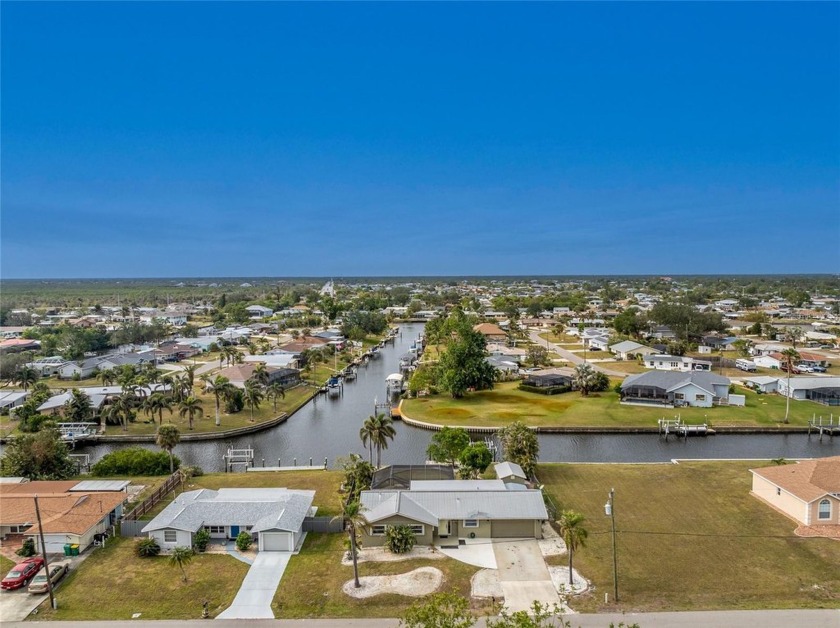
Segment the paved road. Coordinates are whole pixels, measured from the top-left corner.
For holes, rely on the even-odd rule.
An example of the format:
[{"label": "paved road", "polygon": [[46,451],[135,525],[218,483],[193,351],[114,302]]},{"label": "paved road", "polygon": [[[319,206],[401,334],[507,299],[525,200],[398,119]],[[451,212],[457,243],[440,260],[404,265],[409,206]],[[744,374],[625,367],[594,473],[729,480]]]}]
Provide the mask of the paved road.
[{"label": "paved road", "polygon": [[243,581],[238,593],[230,606],[217,617],[218,620],[235,619],[262,619],[275,617],[271,608],[272,600],[292,554],[283,552],[260,551],[257,555]]},{"label": "paved road", "polygon": [[[573,615],[567,616],[573,628],[606,628],[612,623],[638,624],[642,628],[836,628],[840,625],[840,609],[828,610],[717,611]],[[31,621],[2,623],[4,628],[148,628],[172,628],[176,626],[207,626],[207,621],[154,621],[129,620],[90,622],[64,621],[60,623]],[[268,620],[251,620],[247,622],[250,628],[397,628],[400,622],[395,619],[363,619]],[[217,620],[213,624],[213,628],[241,628],[242,620]],[[480,628],[485,624],[480,620],[476,626]]]},{"label": "paved road", "polygon": [[[529,336],[534,343],[544,346],[560,355],[564,359],[575,365],[584,363],[584,360],[579,355],[561,347],[539,336],[538,332],[530,331]],[[625,377],[628,373],[612,370],[595,363],[587,361],[596,370],[602,372],[610,376],[617,377]]]}]

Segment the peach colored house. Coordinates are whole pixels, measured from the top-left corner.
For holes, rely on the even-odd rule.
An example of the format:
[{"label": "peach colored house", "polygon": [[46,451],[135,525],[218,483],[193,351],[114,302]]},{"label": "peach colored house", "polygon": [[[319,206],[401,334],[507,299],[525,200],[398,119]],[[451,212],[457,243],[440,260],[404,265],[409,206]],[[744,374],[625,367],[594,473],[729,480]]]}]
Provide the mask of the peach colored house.
[{"label": "peach colored house", "polygon": [[753,475],[751,494],[805,526],[824,525],[833,525],[840,526],[840,456],[803,461],[795,464],[773,466],[750,470]]}]

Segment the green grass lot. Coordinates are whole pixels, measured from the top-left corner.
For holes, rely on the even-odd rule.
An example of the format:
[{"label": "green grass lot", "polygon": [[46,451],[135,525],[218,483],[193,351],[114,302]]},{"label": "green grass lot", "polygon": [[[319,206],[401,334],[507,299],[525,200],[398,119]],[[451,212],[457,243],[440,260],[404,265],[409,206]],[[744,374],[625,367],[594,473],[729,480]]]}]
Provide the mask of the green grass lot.
[{"label": "green grass lot", "polygon": [[[538,476],[560,509],[574,509],[585,515],[589,535],[587,546],[575,554],[575,567],[594,584],[593,593],[570,600],[573,609],[585,612],[611,611],[615,608],[604,604],[604,592],[612,592],[613,580],[610,520],[603,514],[609,488],[615,488],[615,506],[620,605],[622,611],[672,611],[710,609],[803,608],[840,608],[840,541],[793,536],[797,524],[750,495],[751,475],[746,469],[770,465],[756,462],[706,462],[675,465],[539,465]],[[551,561],[563,565],[566,557],[555,557]]]},{"label": "green grass lot", "polygon": [[582,344],[578,338],[579,337],[563,334],[557,334],[553,332],[544,332],[538,334],[540,338],[559,345],[560,347],[570,349],[582,349]]},{"label": "green grass lot", "polygon": [[[273,601],[272,607],[277,618],[357,617],[397,617],[418,598],[392,594],[359,600],[343,594],[342,585],[353,577],[352,565],[345,566],[341,564],[346,534],[319,534],[309,533],[300,554],[292,557]],[[423,566],[431,566],[441,570],[445,577],[441,590],[454,592],[469,598],[471,577],[479,569],[452,559],[445,558],[436,560],[419,559],[385,563],[359,563],[359,577],[376,575],[401,574]]]},{"label": "green grass lot", "polygon": [[133,553],[135,539],[118,537],[105,548],[98,549],[72,572],[56,591],[58,610],[52,610],[47,602],[40,606],[38,620],[131,620],[133,613],[141,613],[140,620],[163,619],[175,620],[198,619],[202,616],[202,600],[208,600],[211,617],[215,616],[231,604],[249,567],[244,563],[226,555],[201,554],[194,557],[190,564],[186,566],[188,581],[184,583],[178,568],[169,564],[166,557],[139,559]]},{"label": "green grass lot", "polygon": [[4,556],[0,555],[0,578],[5,577],[6,574],[14,567],[16,563],[12,560]]},{"label": "green grass lot", "polygon": [[[334,516],[341,513],[341,497],[338,492],[344,473],[336,471],[300,470],[302,471],[230,473],[214,473],[192,478],[185,490],[231,488],[285,488],[317,491],[312,505],[318,507],[318,516]],[[139,518],[143,520],[151,520],[173,501],[174,495],[170,494],[151,510]],[[141,479],[131,478],[133,483],[143,483]]]},{"label": "green grass lot", "polygon": [[[775,426],[783,419],[785,411],[785,398],[777,395],[760,395],[739,386],[736,393],[746,395],[746,407],[680,408],[651,408],[619,404],[619,395],[611,390],[584,397],[575,392],[549,396],[517,390],[518,382],[498,383],[493,390],[469,393],[463,399],[453,399],[445,394],[406,400],[403,404],[403,414],[412,419],[449,426],[503,426],[519,419],[531,426],[655,427],[657,419],[678,414],[688,422],[708,422],[715,426]],[[790,424],[804,426],[813,414],[829,414],[825,406],[805,401],[790,401]]]}]

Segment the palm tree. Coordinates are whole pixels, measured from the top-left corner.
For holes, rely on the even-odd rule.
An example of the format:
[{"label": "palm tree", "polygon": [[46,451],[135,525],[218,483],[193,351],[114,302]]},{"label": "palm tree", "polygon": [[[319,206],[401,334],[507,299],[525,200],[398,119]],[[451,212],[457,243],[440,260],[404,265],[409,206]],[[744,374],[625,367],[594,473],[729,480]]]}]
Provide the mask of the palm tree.
[{"label": "palm tree", "polygon": [[196,415],[199,417],[203,416],[202,401],[192,396],[189,396],[179,403],[179,414],[182,418],[186,416],[188,417],[189,425],[189,429],[193,431],[193,422]]},{"label": "palm tree", "polygon": [[137,404],[137,397],[131,392],[124,392],[114,400],[105,410],[104,415],[107,424],[109,419],[117,424],[122,425],[123,431],[127,431],[127,426],[128,422],[134,419],[134,409]]},{"label": "palm tree", "polygon": [[27,391],[29,386],[35,384],[39,378],[39,374],[34,368],[27,366],[23,366],[18,368],[13,377],[13,382],[21,385],[24,391]]},{"label": "palm tree", "polygon": [[205,384],[205,391],[209,387],[212,391],[215,397],[215,426],[221,426],[220,409],[221,400],[229,395],[233,387],[228,378],[217,375],[214,379],[207,375],[202,375],[201,379]]},{"label": "palm tree", "polygon": [[377,468],[381,467],[381,451],[388,448],[388,439],[393,440],[396,433],[394,428],[392,419],[384,414],[378,414],[373,418],[372,435],[372,445],[376,448],[377,456]]},{"label": "palm tree", "polygon": [[801,357],[795,348],[790,348],[781,352],[787,372],[786,408],[784,423],[789,423],[789,413],[791,393],[790,388],[790,380],[794,365]]},{"label": "palm tree", "polygon": [[195,375],[199,365],[192,364],[184,367],[183,372],[183,376],[185,384],[188,388],[188,395],[192,394],[192,389],[194,385],[195,381]]},{"label": "palm tree", "polygon": [[111,369],[106,369],[99,373],[98,377],[101,382],[103,386],[109,386],[113,384],[116,379],[116,373]]},{"label": "palm tree", "polygon": [[265,364],[260,363],[256,365],[253,371],[251,378],[258,384],[264,387],[268,385],[270,377],[270,375]]},{"label": "palm tree", "polygon": [[144,375],[148,377],[150,382],[154,383],[158,383],[158,378],[159,372],[154,362],[146,362],[142,367],[142,371]]},{"label": "palm tree", "polygon": [[244,388],[243,400],[250,410],[250,422],[254,422],[253,413],[255,409],[259,409],[261,403],[263,399],[263,394],[259,386],[247,381]]},{"label": "palm tree", "polygon": [[153,419],[156,412],[158,413],[160,426],[162,424],[162,419],[163,409],[168,410],[171,415],[172,407],[172,403],[170,399],[162,393],[158,392],[155,392],[146,399],[144,403],[144,410],[151,415]]},{"label": "palm tree", "polygon": [[349,535],[354,575],[354,584],[356,588],[360,587],[358,572],[356,534],[359,528],[364,526],[367,523],[362,514],[363,510],[361,504],[357,501],[352,501],[344,505],[342,514],[333,518],[333,520],[342,519]]},{"label": "palm tree", "polygon": [[589,391],[592,389],[595,383],[596,371],[591,365],[583,363],[575,367],[575,369],[572,380],[573,385],[579,390],[583,396],[588,396]]},{"label": "palm tree", "polygon": [[193,549],[188,547],[175,547],[171,552],[169,556],[169,561],[170,565],[177,566],[181,569],[183,582],[187,582],[187,575],[185,569],[184,570],[185,565],[189,564],[194,555]]},{"label": "palm tree", "polygon": [[560,528],[560,532],[566,545],[569,556],[569,584],[573,586],[573,556],[575,551],[580,547],[585,547],[586,540],[588,536],[588,532],[583,525],[585,518],[582,514],[571,510],[564,510],[561,514],[560,518],[557,522]]},{"label": "palm tree", "polygon": [[92,417],[93,412],[93,408],[90,397],[79,389],[73,389],[71,393],[71,397],[64,405],[64,416],[66,420],[76,422],[86,421]]},{"label": "palm tree", "polygon": [[373,446],[376,421],[376,416],[369,416],[364,422],[362,427],[360,430],[359,435],[363,445],[369,449],[369,463],[373,464]]},{"label": "palm tree", "polygon": [[176,425],[168,424],[159,426],[156,435],[156,444],[164,450],[168,452],[170,460],[170,473],[174,473],[174,461],[172,452],[180,441],[180,433]]},{"label": "palm tree", "polygon": [[278,397],[285,398],[285,390],[283,386],[277,382],[269,384],[266,388],[266,395],[271,398],[273,402],[274,412],[278,411],[277,410],[277,401]]}]

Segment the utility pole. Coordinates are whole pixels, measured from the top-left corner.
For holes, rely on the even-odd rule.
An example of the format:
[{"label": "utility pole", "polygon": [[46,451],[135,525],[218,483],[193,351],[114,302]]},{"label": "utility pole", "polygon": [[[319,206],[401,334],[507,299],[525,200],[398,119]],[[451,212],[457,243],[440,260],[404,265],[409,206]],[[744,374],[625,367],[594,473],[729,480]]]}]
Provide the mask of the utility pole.
[{"label": "utility pole", "polygon": [[39,528],[39,535],[41,543],[42,553],[44,560],[44,568],[47,578],[47,584],[51,606],[53,609],[57,609],[57,606],[53,591],[49,568],[41,519],[39,504],[37,494],[34,498],[37,519]]},{"label": "utility pole", "polygon": [[608,501],[605,505],[605,514],[611,518],[612,530],[612,543],[614,582],[614,596],[615,602],[619,602],[617,567],[616,540],[615,518],[614,503],[614,488],[611,489],[608,495]]}]

